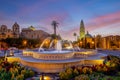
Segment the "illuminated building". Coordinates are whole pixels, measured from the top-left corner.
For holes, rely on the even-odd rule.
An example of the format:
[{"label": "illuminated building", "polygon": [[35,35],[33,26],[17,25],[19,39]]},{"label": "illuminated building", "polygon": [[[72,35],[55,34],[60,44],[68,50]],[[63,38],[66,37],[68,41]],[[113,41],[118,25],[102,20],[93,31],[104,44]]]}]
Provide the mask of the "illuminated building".
[{"label": "illuminated building", "polygon": [[32,26],[31,26],[27,28],[23,28],[21,33],[21,37],[29,39],[38,39],[42,38],[43,39],[49,36],[49,34],[48,33],[43,31],[44,30],[34,30],[36,29]]},{"label": "illuminated building", "polygon": [[0,30],[0,39],[13,38],[19,38],[20,31],[19,26],[16,22],[15,22],[13,26],[12,25],[12,29],[8,29],[6,25],[1,25]]},{"label": "illuminated building", "polygon": [[112,36],[114,35],[109,35],[111,36],[102,37],[102,41],[101,42],[103,43],[101,47],[103,47],[103,49],[120,49],[120,36],[116,35]]},{"label": "illuminated building", "polygon": [[93,37],[91,34],[89,34],[88,30],[86,34],[85,33],[85,29],[84,25],[83,20],[81,20],[80,27],[80,31],[79,42],[79,46],[83,48],[92,48],[97,49],[95,48],[108,49],[120,49],[120,36],[119,35],[115,35],[113,36],[114,35],[104,36],[104,37],[100,35],[97,35]]},{"label": "illuminated building", "polygon": [[79,38],[80,42],[80,46],[84,48],[94,48],[94,44],[95,44],[94,40],[91,34],[89,34],[88,30],[86,34],[85,33],[85,29],[83,20],[81,20],[80,27],[80,40]]},{"label": "illuminated building", "polygon": [[85,37],[85,29],[83,20],[81,20],[80,27],[80,40]]}]

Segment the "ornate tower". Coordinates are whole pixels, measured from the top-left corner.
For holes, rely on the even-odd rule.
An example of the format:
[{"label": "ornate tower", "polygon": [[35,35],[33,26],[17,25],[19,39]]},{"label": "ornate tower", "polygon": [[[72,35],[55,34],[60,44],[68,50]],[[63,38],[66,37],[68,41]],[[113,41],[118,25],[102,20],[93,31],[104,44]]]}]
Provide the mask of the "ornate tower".
[{"label": "ornate tower", "polygon": [[83,20],[81,20],[80,27],[80,40],[85,37],[85,31],[84,24]]},{"label": "ornate tower", "polygon": [[14,37],[18,38],[19,36],[20,28],[19,30],[19,25],[15,22],[13,26],[12,25],[12,29]]},{"label": "ornate tower", "polygon": [[6,33],[7,31],[7,26],[5,25],[1,25],[1,29],[0,29],[2,33]]}]

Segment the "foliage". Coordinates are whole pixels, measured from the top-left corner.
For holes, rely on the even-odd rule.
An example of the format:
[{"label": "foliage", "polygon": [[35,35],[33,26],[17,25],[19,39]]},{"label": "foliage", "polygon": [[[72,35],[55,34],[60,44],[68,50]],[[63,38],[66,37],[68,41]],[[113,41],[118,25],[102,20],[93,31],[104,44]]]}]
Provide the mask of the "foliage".
[{"label": "foliage", "polygon": [[62,39],[60,35],[59,35],[52,34],[50,35],[52,39]]},{"label": "foliage", "polygon": [[30,69],[29,70],[24,67],[21,67],[19,63],[18,65],[18,62],[9,63],[7,60],[0,59],[0,80],[23,80],[29,77],[30,77],[34,76],[34,72]]},{"label": "foliage", "polygon": [[59,75],[61,80],[69,80],[69,79],[66,72],[60,72]]},{"label": "foliage", "polygon": [[51,26],[52,24],[54,31],[55,36],[56,34],[56,28],[57,28],[59,23],[56,21],[52,21]]},{"label": "foliage", "polygon": [[120,58],[115,56],[110,55],[106,57],[105,60],[105,64],[96,65],[90,66],[82,66],[67,68],[63,73],[62,71],[59,75],[61,80],[72,80],[74,78],[76,80],[120,80]]},{"label": "foliage", "polygon": [[[40,43],[41,45],[42,40],[38,39],[40,40],[36,39],[32,39],[20,38],[8,38],[1,40],[9,45],[7,46],[10,47],[16,47],[20,49],[28,47],[26,48],[34,48],[39,47]],[[28,43],[25,44],[22,42],[26,41]]]},{"label": "foliage", "polygon": [[75,76],[75,80],[90,80],[88,76],[86,75],[80,75],[76,77]]}]

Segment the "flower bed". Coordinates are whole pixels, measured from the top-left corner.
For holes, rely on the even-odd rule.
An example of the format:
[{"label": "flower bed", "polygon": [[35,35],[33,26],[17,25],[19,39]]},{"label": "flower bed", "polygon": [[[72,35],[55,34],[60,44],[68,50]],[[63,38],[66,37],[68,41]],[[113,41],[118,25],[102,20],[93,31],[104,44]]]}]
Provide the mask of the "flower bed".
[{"label": "flower bed", "polygon": [[59,73],[60,79],[63,80],[120,80],[120,58],[118,57],[109,55],[109,56],[106,57],[104,62],[105,63],[100,65],[86,66],[81,66],[68,68],[64,71]]},{"label": "flower bed", "polygon": [[30,69],[27,69],[23,66],[19,66],[21,65],[17,62],[10,63],[6,60],[2,59],[0,59],[0,80],[25,80],[26,78],[34,76],[34,72]]}]

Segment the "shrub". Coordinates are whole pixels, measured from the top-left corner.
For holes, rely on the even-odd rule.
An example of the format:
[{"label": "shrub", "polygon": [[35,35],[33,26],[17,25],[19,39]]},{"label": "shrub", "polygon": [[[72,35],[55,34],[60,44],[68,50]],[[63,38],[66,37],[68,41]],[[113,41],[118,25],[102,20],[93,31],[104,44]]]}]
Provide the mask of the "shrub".
[{"label": "shrub", "polygon": [[21,67],[18,63],[19,62],[15,62],[11,63],[7,62],[7,60],[5,60],[5,61],[0,59],[0,80],[26,80],[24,79],[30,77],[34,76],[34,72],[31,70],[25,69],[25,67]]},{"label": "shrub", "polygon": [[80,75],[76,77],[75,76],[75,80],[90,80],[88,76],[86,75]]}]

